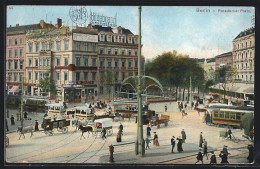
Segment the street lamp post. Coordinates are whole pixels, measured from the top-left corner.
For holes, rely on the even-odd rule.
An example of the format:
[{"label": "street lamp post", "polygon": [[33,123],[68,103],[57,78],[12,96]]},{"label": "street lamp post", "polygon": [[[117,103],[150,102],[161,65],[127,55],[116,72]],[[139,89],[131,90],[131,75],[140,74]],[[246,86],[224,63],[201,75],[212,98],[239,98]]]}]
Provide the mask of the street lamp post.
[{"label": "street lamp post", "polygon": [[24,76],[22,79],[21,92],[21,112],[20,117],[21,123],[21,127],[23,127],[23,105],[24,107],[23,102],[24,88]]},{"label": "street lamp post", "polygon": [[137,134],[137,138],[135,147],[136,155],[139,154],[141,154],[143,157],[145,153],[145,145],[143,137],[143,132],[142,115],[142,98],[141,94],[142,76],[141,72],[142,73],[141,52],[141,6],[139,6],[139,31],[138,48],[138,84],[137,86],[138,92],[137,91],[138,95],[137,94],[138,101],[138,119]]}]

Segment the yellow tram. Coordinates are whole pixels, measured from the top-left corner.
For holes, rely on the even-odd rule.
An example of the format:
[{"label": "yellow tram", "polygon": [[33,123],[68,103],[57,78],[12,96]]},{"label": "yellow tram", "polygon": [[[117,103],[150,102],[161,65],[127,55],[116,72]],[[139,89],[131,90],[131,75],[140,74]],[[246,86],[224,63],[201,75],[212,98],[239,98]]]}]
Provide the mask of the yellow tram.
[{"label": "yellow tram", "polygon": [[239,127],[241,122],[242,116],[247,113],[254,113],[254,111],[248,110],[231,109],[225,108],[221,108],[219,109],[212,109],[211,113],[212,123],[215,124],[220,124],[224,125],[237,126]]}]

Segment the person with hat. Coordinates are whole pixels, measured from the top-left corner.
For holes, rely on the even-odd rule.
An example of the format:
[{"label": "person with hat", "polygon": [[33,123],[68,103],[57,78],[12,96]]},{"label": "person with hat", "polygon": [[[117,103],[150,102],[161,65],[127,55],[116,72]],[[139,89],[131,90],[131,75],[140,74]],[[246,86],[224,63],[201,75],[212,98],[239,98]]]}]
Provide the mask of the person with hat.
[{"label": "person with hat", "polygon": [[204,138],[203,141],[203,157],[206,155],[208,161],[208,157],[207,146],[207,142]]},{"label": "person with hat", "polygon": [[199,162],[200,161],[201,161],[203,165],[203,157],[201,151],[201,149],[200,149],[196,158],[197,158],[197,162],[196,160],[195,164]]},{"label": "person with hat", "polygon": [[183,143],[185,143],[186,138],[186,134],[184,130],[183,128],[181,132]]},{"label": "person with hat", "polygon": [[221,157],[221,164],[225,163],[229,163],[227,159],[228,157],[229,156],[225,153],[223,152],[225,151],[221,151],[221,154],[220,152],[219,157]]},{"label": "person with hat", "polygon": [[24,119],[27,120],[27,114],[28,116],[27,112],[24,112]]},{"label": "person with hat", "polygon": [[217,164],[216,155],[215,157],[214,151],[211,151],[211,155],[212,153],[210,160],[210,164]]},{"label": "person with hat", "polygon": [[149,132],[151,132],[151,128],[149,124],[147,126],[147,137],[150,138],[151,137],[151,133]]},{"label": "person with hat", "polygon": [[175,138],[176,137],[172,136],[171,141],[172,149],[172,153],[175,153],[173,152],[175,145]]},{"label": "person with hat", "polygon": [[150,141],[151,142],[149,138],[147,136],[145,140],[146,144],[146,151],[148,147],[148,149],[150,149],[149,146]]},{"label": "person with hat", "polygon": [[38,125],[38,121],[36,119],[35,121],[35,131],[39,131]]},{"label": "person with hat", "polygon": [[154,132],[154,144],[155,146],[159,146],[158,135],[157,136],[156,132]]},{"label": "person with hat", "polygon": [[183,141],[180,135],[177,139],[178,141],[177,146],[177,150],[178,152],[182,152],[183,150],[182,145]]},{"label": "person with hat", "polygon": [[202,132],[200,132],[199,147],[203,148],[202,147],[203,139]]},{"label": "person with hat", "polygon": [[11,125],[15,125],[15,123],[13,115],[12,114],[10,119],[11,121]]},{"label": "person with hat", "polygon": [[222,152],[228,156],[229,153],[228,152],[226,144],[225,146],[224,144]]}]

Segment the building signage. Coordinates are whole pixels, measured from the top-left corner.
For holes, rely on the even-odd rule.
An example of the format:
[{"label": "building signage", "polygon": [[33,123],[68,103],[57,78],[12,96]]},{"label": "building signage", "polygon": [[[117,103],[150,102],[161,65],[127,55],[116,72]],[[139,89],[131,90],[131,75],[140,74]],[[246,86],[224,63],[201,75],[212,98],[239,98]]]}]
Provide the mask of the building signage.
[{"label": "building signage", "polygon": [[81,88],[83,86],[81,85],[73,85],[74,88]]},{"label": "building signage", "polygon": [[116,17],[109,17],[105,16],[95,13],[90,10],[90,23],[93,25],[100,25],[106,27],[116,27],[117,25],[116,21],[117,17],[117,15],[114,16]]},{"label": "building signage", "polygon": [[83,34],[79,33],[73,33],[73,40],[76,41],[91,42],[98,42],[98,35]]}]

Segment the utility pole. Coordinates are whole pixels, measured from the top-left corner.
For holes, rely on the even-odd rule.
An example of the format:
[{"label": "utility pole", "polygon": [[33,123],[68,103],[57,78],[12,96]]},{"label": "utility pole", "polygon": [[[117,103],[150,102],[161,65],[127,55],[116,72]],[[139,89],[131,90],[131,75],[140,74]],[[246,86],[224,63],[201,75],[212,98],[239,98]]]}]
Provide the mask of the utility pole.
[{"label": "utility pole", "polygon": [[191,76],[190,77],[190,110],[192,110],[192,89]]},{"label": "utility pole", "polygon": [[21,123],[21,127],[23,127],[23,105],[24,107],[23,102],[24,88],[24,76],[22,79],[21,93],[21,112],[20,117]]},{"label": "utility pole", "polygon": [[143,137],[143,132],[142,115],[142,98],[141,94],[142,88],[141,89],[142,81],[142,65],[141,60],[142,62],[141,55],[141,6],[139,6],[139,30],[138,47],[138,84],[137,88],[138,90],[137,94],[138,93],[137,97],[138,101],[138,113],[137,134],[137,138],[135,146],[136,155],[141,153],[142,156],[144,156],[145,152],[145,143]]}]

